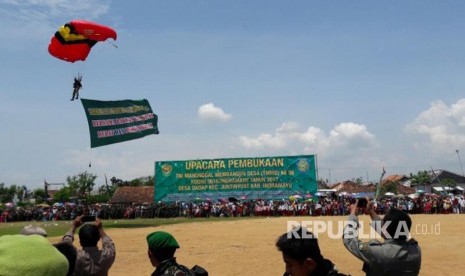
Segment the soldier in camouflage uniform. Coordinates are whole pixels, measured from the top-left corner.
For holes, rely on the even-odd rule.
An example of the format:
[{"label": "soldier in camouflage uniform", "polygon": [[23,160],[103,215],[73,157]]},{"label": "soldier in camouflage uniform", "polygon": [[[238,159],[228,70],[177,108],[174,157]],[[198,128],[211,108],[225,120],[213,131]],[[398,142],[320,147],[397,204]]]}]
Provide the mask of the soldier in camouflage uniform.
[{"label": "soldier in camouflage uniform", "polygon": [[78,99],[79,97],[79,91],[82,87],[82,77],[79,73],[78,77],[74,77],[73,89],[73,93],[72,96],[71,101],[74,101],[74,99]]},{"label": "soldier in camouflage uniform", "polygon": [[148,255],[150,260],[152,264],[156,269],[152,274],[152,276],[166,275],[167,276],[194,276],[194,274],[191,270],[184,266],[176,262],[176,258],[174,256],[176,250],[180,246],[172,235],[166,232],[161,231],[157,231],[150,234],[146,236],[148,247]]},{"label": "soldier in camouflage uniform", "polygon": [[384,243],[374,239],[368,242],[363,242],[358,239],[358,234],[357,230],[359,226],[358,217],[357,218],[358,210],[357,204],[351,205],[349,220],[347,225],[344,230],[344,246],[354,255],[359,259],[363,261],[363,270],[368,276],[375,275],[380,276],[384,275],[409,276],[415,276],[419,274],[421,263],[421,251],[417,242],[413,239],[409,239],[409,233],[412,223],[408,214],[400,210],[392,209],[381,219],[372,208],[372,204],[370,201],[366,208],[366,213],[369,214],[372,220],[372,227],[383,237]]}]

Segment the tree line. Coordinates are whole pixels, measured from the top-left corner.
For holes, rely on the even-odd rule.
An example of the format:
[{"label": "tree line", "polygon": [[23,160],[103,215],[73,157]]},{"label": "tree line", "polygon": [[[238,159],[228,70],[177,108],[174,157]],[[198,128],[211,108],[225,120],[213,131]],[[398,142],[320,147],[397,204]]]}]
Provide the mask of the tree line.
[{"label": "tree line", "polygon": [[[108,180],[105,175],[105,184],[95,189],[96,183],[97,175],[85,171],[75,175],[66,177],[66,183],[60,189],[52,195],[48,192],[57,188],[51,189],[50,184],[44,183],[44,188],[38,188],[31,191],[25,185],[12,185],[8,186],[4,183],[0,183],[0,203],[4,204],[10,202],[17,202],[18,206],[25,205],[33,199],[37,204],[42,203],[80,201],[85,201],[89,203],[104,203],[109,201],[118,187],[129,186],[135,187],[140,186],[154,186],[154,176],[139,177],[131,180],[123,180],[113,176]],[[422,185],[431,183],[431,177],[427,171],[420,171],[415,174],[410,173],[409,177],[412,184]],[[389,192],[398,193],[396,183],[388,183],[381,187],[382,194]],[[455,181],[451,179],[444,179],[441,184],[452,188],[456,185]],[[356,183],[362,184],[361,179],[357,179]]]},{"label": "tree line", "polygon": [[[66,177],[66,181],[58,191],[56,186],[52,187],[53,184],[48,183],[44,180],[44,187],[30,190],[24,185],[19,186],[15,184],[8,186],[4,183],[0,183],[0,203],[4,204],[10,202],[16,202],[18,206],[27,205],[31,200],[37,204],[43,203],[60,202],[84,201],[88,203],[107,202],[109,201],[118,187],[129,186],[135,187],[140,186],[154,186],[154,176],[141,177],[130,180],[123,180],[113,176],[109,179],[105,178],[105,184],[96,188],[96,183],[97,175],[85,171],[74,175]],[[51,191],[56,191],[52,195]]]}]

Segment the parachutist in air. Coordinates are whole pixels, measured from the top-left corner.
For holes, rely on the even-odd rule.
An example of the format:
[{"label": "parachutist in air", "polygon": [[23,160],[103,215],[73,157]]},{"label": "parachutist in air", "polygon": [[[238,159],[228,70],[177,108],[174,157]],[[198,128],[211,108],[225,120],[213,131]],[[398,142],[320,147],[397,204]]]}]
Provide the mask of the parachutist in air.
[{"label": "parachutist in air", "polygon": [[73,93],[72,96],[71,101],[74,101],[74,99],[78,99],[79,97],[79,91],[82,87],[82,82],[81,84],[82,78],[81,74],[80,76],[79,74],[78,77],[74,77],[73,89]]}]

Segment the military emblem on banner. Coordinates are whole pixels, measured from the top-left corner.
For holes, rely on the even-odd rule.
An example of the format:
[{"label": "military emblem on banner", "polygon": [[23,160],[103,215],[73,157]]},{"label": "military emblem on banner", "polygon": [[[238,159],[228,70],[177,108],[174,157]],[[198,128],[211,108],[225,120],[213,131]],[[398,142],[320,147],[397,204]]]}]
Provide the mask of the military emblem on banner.
[{"label": "military emblem on banner", "polygon": [[161,169],[163,176],[167,177],[168,176],[171,174],[172,170],[172,166],[169,164],[163,164],[161,168]]},{"label": "military emblem on banner", "polygon": [[309,168],[309,164],[307,160],[308,159],[300,159],[297,165],[297,166],[299,170],[299,171],[303,172],[307,172]]}]

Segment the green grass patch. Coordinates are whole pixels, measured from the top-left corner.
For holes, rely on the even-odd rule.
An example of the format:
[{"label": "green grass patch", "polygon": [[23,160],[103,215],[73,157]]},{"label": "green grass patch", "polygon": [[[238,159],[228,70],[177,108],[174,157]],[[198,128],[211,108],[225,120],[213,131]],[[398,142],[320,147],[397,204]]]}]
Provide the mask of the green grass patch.
[{"label": "green grass patch", "polygon": [[[165,225],[185,223],[200,223],[204,222],[227,221],[247,219],[252,219],[253,217],[220,218],[213,217],[211,218],[195,218],[191,219],[187,218],[165,218],[143,219],[121,220],[102,220],[104,229],[119,228],[134,228],[155,227]],[[26,222],[22,222],[0,223],[0,235],[19,234],[22,228],[27,225],[33,225],[41,227],[46,230],[49,237],[63,236],[71,227],[73,221],[30,221]],[[255,217],[259,219],[264,217]]]}]

